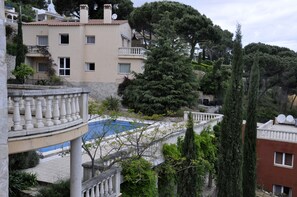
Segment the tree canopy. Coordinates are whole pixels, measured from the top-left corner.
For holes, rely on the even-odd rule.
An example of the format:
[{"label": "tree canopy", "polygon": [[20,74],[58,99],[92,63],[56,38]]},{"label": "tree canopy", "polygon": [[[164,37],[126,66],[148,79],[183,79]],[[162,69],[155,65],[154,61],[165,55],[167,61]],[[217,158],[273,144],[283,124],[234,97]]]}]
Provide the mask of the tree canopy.
[{"label": "tree canopy", "polygon": [[112,4],[112,12],[117,14],[118,18],[116,19],[128,19],[129,14],[132,12],[133,8],[133,2],[130,0],[71,0],[73,1],[65,0],[55,0],[54,2],[56,9],[59,14],[63,14],[67,16],[73,15],[79,17],[80,5],[81,4],[88,4],[89,10],[89,15],[90,19],[102,19],[103,17],[103,5],[106,4]]},{"label": "tree canopy", "polygon": [[[132,28],[136,29],[139,33],[143,36],[146,47],[154,41],[154,36],[156,32],[153,24],[158,24],[162,18],[162,16],[165,12],[169,12],[169,17],[173,22],[174,28],[178,35],[186,41],[190,50],[189,51],[190,57],[192,58],[194,54],[195,48],[198,43],[201,46],[206,46],[205,43],[209,41],[215,44],[220,43],[224,35],[224,40],[230,37],[226,36],[227,30],[223,31],[219,26],[214,26],[211,20],[204,15],[200,14],[197,10],[190,6],[178,2],[166,1],[158,1],[156,2],[146,3],[140,7],[134,9],[129,18],[129,22]],[[232,35],[231,37],[231,41],[232,43]]]},{"label": "tree canopy", "polygon": [[130,84],[125,90],[123,96],[123,100],[128,106],[136,111],[139,111],[146,115],[159,114],[165,114],[171,111],[175,111],[184,106],[193,106],[198,97],[197,94],[198,85],[196,76],[194,75],[190,59],[185,54],[183,43],[179,37],[176,34],[168,13],[166,13],[161,21],[156,27],[156,43],[150,47],[144,68],[144,72],[139,74],[135,74],[135,79],[132,80]]}]

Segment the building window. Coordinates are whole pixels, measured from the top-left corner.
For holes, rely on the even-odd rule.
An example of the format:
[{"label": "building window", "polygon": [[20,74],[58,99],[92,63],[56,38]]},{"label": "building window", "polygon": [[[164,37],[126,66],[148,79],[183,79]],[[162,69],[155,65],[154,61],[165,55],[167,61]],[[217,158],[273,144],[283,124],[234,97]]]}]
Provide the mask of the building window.
[{"label": "building window", "polygon": [[47,72],[49,68],[48,69],[48,64],[46,63],[38,63],[38,72]]},{"label": "building window", "polygon": [[70,58],[66,57],[63,57],[59,58],[59,75],[64,76],[69,76],[70,74]]},{"label": "building window", "polygon": [[120,63],[119,66],[119,73],[122,74],[129,74],[130,73],[130,69],[131,65],[128,63]]},{"label": "building window", "polygon": [[274,164],[277,165],[292,167],[293,167],[293,155],[288,153],[276,152],[275,151],[274,158]]},{"label": "building window", "polygon": [[85,66],[85,70],[88,71],[95,71],[95,63],[86,63]]},{"label": "building window", "polygon": [[287,187],[279,185],[273,185],[273,194],[277,196],[283,196],[292,197],[292,191],[290,187]]},{"label": "building window", "polygon": [[37,36],[37,45],[40,46],[48,46],[48,36]]},{"label": "building window", "polygon": [[86,44],[95,44],[95,36],[86,36]]},{"label": "building window", "polygon": [[69,34],[60,34],[60,44],[69,44]]}]

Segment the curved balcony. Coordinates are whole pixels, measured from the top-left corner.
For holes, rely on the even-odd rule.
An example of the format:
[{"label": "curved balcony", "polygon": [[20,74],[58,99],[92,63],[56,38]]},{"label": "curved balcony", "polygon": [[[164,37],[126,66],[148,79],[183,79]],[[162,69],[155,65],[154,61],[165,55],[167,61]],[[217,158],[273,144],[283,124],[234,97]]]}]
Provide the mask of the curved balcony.
[{"label": "curved balcony", "polygon": [[71,140],[81,136],[88,130],[87,122],[88,92],[81,88],[69,88],[61,87],[55,88],[43,86],[32,86],[8,85],[8,121],[9,129],[8,136],[9,154],[13,153],[22,152],[52,145]]}]

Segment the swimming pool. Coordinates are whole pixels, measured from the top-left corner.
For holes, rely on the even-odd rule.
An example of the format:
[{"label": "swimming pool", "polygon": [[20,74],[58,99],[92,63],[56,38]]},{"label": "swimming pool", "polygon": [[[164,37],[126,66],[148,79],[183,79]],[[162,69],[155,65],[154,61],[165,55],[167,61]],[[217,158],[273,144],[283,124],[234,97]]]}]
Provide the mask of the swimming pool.
[{"label": "swimming pool", "polygon": [[[133,122],[118,120],[114,120],[109,119],[105,120],[97,121],[87,123],[89,128],[88,131],[83,137],[86,141],[100,137],[105,137],[110,135],[137,128],[144,126],[146,124]],[[70,141],[51,146],[38,149],[38,151],[42,153],[56,150],[65,148],[70,146]]]}]

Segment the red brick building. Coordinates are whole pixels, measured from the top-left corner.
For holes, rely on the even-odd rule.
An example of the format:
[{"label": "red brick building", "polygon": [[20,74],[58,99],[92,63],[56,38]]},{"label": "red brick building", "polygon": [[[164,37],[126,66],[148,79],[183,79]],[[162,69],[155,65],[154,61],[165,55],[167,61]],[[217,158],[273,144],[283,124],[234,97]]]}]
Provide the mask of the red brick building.
[{"label": "red brick building", "polygon": [[297,158],[297,129],[294,125],[278,124],[274,124],[272,120],[258,127],[257,136],[257,184],[265,190],[273,193],[277,195],[284,194],[289,197],[297,196],[297,162],[295,161]]}]

